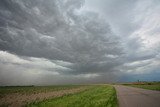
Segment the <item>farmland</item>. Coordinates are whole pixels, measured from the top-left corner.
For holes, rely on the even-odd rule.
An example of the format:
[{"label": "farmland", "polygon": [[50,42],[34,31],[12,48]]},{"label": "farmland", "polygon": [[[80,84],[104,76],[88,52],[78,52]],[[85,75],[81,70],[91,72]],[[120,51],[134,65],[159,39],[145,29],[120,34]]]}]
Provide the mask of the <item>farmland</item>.
[{"label": "farmland", "polygon": [[1,94],[0,101],[0,107],[8,107],[6,106],[15,107],[19,107],[23,106],[32,107],[51,107],[49,106],[56,107],[71,107],[75,106],[79,107],[83,106],[88,107],[113,107],[117,107],[117,101],[115,88],[109,85],[67,85],[65,86],[40,86],[20,87],[1,87],[0,90],[0,96]]},{"label": "farmland", "polygon": [[92,88],[86,91],[78,93],[79,94],[76,94],[65,96],[59,98],[53,99],[48,100],[36,103],[29,104],[27,107],[117,107],[117,102],[116,93],[113,87],[111,86],[93,86]]},{"label": "farmland", "polygon": [[139,83],[135,83],[123,84],[123,85],[135,87],[140,88],[151,90],[155,90],[160,91],[160,82],[137,82]]},{"label": "farmland", "polygon": [[35,93],[33,94],[37,93],[46,92],[55,91],[67,89],[76,88],[77,86],[77,88],[81,86],[79,85],[56,85],[58,86],[54,85],[56,86],[8,86],[0,87],[0,95],[9,94],[14,93],[27,94],[31,94]]},{"label": "farmland", "polygon": [[67,86],[46,86],[40,87],[42,86],[35,87],[37,86],[31,87],[22,87],[24,86],[18,87],[1,87],[0,92],[1,92],[0,96],[0,106],[2,107],[6,106],[15,107],[19,107],[23,106],[28,103],[36,101],[41,101],[45,99],[53,98],[58,97],[69,94],[77,93],[78,92],[83,91],[90,87],[91,86],[73,85],[69,85]]}]

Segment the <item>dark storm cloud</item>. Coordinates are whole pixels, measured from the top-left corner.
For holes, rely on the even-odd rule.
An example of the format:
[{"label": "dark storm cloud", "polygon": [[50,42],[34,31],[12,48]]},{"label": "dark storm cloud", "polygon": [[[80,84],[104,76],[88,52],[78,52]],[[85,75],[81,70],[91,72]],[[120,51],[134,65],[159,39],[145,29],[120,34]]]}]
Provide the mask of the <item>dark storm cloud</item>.
[{"label": "dark storm cloud", "polygon": [[31,57],[40,57],[46,58],[50,60],[62,60],[62,61],[71,63],[73,65],[67,66],[70,70],[63,73],[79,74],[83,73],[87,74],[88,73],[111,72],[113,71],[115,67],[121,64],[120,58],[122,54],[122,49],[119,42],[117,37],[112,32],[108,23],[96,13],[87,11],[83,13],[78,12],[77,8],[78,10],[83,5],[84,1],[68,0],[67,1],[45,0],[15,0],[17,1],[9,0],[2,0],[0,4],[0,15],[1,13],[0,22],[2,23],[0,28],[1,32],[0,37],[0,50],[7,51],[19,55]]},{"label": "dark storm cloud", "polygon": [[[128,78],[135,75],[147,75],[144,79],[148,78],[154,78],[154,73],[159,74],[160,56],[160,42],[159,35],[160,22],[159,18],[160,4],[159,0],[125,0],[121,1],[117,0],[1,0],[0,5],[0,85],[7,85],[5,84],[13,85],[20,81],[19,84],[52,84],[75,83],[98,83],[116,81],[121,80],[121,77]],[[16,75],[18,73],[20,77]]]}]

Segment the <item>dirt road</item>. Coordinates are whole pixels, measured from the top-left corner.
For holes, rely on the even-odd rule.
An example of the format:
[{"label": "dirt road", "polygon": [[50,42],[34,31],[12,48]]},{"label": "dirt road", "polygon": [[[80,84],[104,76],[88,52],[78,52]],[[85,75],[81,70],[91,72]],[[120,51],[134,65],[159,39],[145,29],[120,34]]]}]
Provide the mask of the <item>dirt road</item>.
[{"label": "dirt road", "polygon": [[160,107],[160,92],[156,91],[142,89],[138,88],[123,86],[118,85],[114,87],[116,88],[116,89],[119,102],[119,106],[122,107]]}]

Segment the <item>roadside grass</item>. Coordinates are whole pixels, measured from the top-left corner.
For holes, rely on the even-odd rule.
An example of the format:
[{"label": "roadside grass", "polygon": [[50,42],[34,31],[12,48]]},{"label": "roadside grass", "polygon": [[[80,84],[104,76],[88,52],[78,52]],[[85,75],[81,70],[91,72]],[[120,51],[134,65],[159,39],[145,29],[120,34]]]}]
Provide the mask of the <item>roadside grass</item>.
[{"label": "roadside grass", "polygon": [[90,88],[87,90],[76,94],[68,95],[57,98],[46,100],[39,102],[34,102],[27,105],[25,106],[28,107],[118,107],[117,100],[116,92],[113,86],[107,85],[98,85],[96,86],[92,86],[94,87]]},{"label": "roadside grass", "polygon": [[160,91],[160,85],[127,85],[130,86],[140,88],[152,90],[155,90]]},{"label": "roadside grass", "polygon": [[145,82],[141,83],[137,83],[123,84],[123,85],[135,87],[140,88],[152,90],[155,90],[160,91],[160,82]]}]

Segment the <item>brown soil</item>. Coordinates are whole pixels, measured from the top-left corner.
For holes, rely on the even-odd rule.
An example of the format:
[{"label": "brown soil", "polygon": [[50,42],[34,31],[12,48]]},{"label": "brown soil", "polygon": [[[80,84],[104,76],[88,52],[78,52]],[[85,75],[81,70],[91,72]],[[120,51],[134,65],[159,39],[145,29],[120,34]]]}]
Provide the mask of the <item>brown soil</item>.
[{"label": "brown soil", "polygon": [[10,107],[20,107],[25,105],[25,104],[37,101],[43,101],[43,100],[52,98],[59,97],[66,95],[75,93],[86,90],[88,88],[86,87],[78,87],[80,88],[75,88],[64,90],[50,92],[46,92],[33,94],[28,95],[26,94],[23,95],[18,93],[14,93],[12,94],[6,95],[2,98],[0,98],[0,107],[4,105],[8,105]]}]

